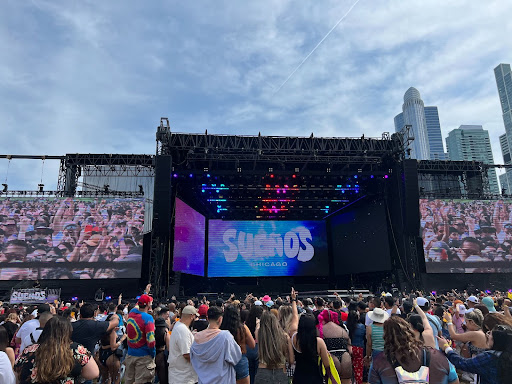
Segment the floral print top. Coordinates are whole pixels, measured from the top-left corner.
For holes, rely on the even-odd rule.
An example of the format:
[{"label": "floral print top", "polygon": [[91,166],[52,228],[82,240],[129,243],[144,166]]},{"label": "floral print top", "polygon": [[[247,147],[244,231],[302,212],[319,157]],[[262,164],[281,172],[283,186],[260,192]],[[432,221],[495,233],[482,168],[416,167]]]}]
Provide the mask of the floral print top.
[{"label": "floral print top", "polygon": [[[27,347],[19,357],[15,364],[14,369],[18,374],[20,379],[19,384],[37,384],[36,377],[37,371],[37,367],[35,364],[35,354],[40,344],[34,344]],[[73,342],[70,346],[73,352],[73,356],[75,360],[75,366],[72,371],[64,378],[58,380],[51,384],[77,384],[80,382],[78,378],[81,372],[82,367],[88,363],[91,357],[91,353],[83,346]]]}]

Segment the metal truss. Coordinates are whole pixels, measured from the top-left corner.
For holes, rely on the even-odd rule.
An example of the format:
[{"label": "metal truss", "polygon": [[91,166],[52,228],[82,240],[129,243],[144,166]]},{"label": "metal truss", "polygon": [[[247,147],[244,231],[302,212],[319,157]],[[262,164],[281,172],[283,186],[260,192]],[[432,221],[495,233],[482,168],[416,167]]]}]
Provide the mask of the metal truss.
[{"label": "metal truss", "polygon": [[475,161],[455,161],[433,160],[419,160],[417,168],[419,173],[436,173],[440,172],[449,173],[454,173],[469,172],[476,173],[483,172],[485,165],[484,163]]},{"label": "metal truss", "polygon": [[[94,197],[113,198],[117,197],[128,198],[140,198],[144,197],[144,193],[138,192],[113,191],[109,190],[108,192],[101,190],[94,191],[76,191],[76,197]],[[3,197],[59,197],[68,196],[62,191],[49,191],[17,190],[9,191],[4,192],[0,190],[0,198]]]}]

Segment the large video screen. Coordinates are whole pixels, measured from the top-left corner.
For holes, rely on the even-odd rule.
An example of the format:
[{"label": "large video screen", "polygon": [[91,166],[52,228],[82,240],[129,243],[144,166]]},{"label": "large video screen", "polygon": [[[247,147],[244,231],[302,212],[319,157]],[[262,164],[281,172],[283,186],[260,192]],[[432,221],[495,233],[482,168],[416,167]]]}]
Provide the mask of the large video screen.
[{"label": "large video screen", "polygon": [[208,277],[248,277],[271,276],[325,276],[328,272],[328,256],[325,223],[320,221],[233,221],[209,220],[208,249]]},{"label": "large video screen", "polygon": [[194,275],[204,276],[205,246],[205,217],[178,198],[175,198],[175,216],[174,239],[173,270]]},{"label": "large video screen", "polygon": [[0,198],[0,280],[80,279],[135,278],[140,278],[143,246],[144,207],[144,199],[84,198]]},{"label": "large video screen", "polygon": [[421,226],[426,267],[427,273],[487,273],[512,272],[512,200],[474,200],[420,199]]},{"label": "large video screen", "polygon": [[364,201],[357,206],[350,206],[331,218],[332,250],[334,261],[336,275],[391,270],[391,263],[388,232],[388,223],[385,208],[385,203],[381,201]]}]

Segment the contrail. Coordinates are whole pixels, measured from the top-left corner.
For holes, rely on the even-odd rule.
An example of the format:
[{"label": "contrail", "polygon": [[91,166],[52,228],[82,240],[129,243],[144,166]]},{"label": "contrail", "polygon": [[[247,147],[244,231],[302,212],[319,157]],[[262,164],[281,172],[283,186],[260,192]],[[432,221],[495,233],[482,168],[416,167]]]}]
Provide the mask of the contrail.
[{"label": "contrail", "polygon": [[355,2],[349,9],[337,22],[327,33],[318,43],[312,50],[302,61],[291,73],[286,79],[273,93],[273,95],[277,94],[289,80],[300,68],[323,42],[333,31],[348,15],[357,4],[360,0],[356,0]]}]

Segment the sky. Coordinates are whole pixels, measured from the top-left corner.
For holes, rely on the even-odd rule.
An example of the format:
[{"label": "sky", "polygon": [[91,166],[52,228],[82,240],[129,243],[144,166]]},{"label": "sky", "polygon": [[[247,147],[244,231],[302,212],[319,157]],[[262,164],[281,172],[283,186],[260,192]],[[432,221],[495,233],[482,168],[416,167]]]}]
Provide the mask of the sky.
[{"label": "sky", "polygon": [[[383,1],[356,0],[291,1],[287,0],[166,2],[32,1],[4,0],[0,16],[0,154],[61,155],[68,153],[156,153],[155,131],[161,117],[169,117],[172,132],[261,135],[335,137],[380,137],[382,132],[394,132],[393,117],[401,111],[405,91],[412,86],[418,89],[426,105],[438,105],[443,137],[462,124],[480,124],[490,132],[495,163],[503,163],[498,138],[504,128],[493,70],[499,63],[511,63],[512,1],[491,1],[391,0]],[[54,161],[0,159],[0,181],[8,183],[11,190],[35,190],[41,179],[48,189],[56,189],[58,164]],[[344,15],[344,19],[295,72],[296,68]]]}]

